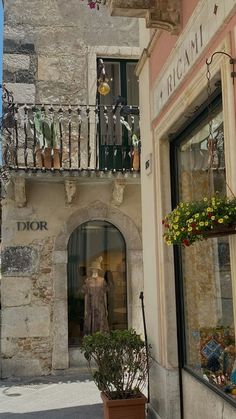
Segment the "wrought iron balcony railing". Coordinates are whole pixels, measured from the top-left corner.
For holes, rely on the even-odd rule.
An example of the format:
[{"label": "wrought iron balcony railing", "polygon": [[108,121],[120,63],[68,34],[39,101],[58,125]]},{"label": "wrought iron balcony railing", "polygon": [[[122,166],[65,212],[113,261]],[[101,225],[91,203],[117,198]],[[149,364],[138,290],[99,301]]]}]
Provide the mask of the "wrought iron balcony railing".
[{"label": "wrought iron balcony railing", "polygon": [[3,141],[2,152],[3,166],[13,170],[54,171],[79,171],[83,170],[92,171],[140,171],[140,162],[139,108],[129,106],[105,106],[101,105],[93,106],[82,105],[78,106],[67,106],[43,104],[17,104],[8,102],[6,108],[3,113],[2,132]]}]

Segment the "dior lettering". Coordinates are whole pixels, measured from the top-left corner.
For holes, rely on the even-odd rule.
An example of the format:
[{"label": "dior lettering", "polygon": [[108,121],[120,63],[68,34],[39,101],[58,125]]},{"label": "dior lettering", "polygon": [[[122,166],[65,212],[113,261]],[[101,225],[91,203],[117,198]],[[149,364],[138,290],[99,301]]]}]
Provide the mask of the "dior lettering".
[{"label": "dior lettering", "polygon": [[17,222],[17,230],[20,231],[39,231],[48,230],[47,223],[46,221],[21,221]]}]

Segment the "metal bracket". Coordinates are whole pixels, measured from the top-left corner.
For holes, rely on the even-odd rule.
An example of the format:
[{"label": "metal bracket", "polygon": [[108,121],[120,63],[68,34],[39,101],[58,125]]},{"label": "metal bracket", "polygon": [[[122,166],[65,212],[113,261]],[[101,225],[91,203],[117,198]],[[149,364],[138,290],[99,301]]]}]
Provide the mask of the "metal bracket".
[{"label": "metal bracket", "polygon": [[236,73],[235,69],[236,59],[234,58],[229,54],[223,51],[215,51],[211,56],[210,58],[206,60],[206,63],[208,67],[208,69],[211,64],[215,55],[217,54],[221,54],[226,56],[231,59],[229,61],[229,62],[233,67],[233,71],[231,72],[231,76],[233,79],[233,85],[234,83],[234,78],[236,78]]}]

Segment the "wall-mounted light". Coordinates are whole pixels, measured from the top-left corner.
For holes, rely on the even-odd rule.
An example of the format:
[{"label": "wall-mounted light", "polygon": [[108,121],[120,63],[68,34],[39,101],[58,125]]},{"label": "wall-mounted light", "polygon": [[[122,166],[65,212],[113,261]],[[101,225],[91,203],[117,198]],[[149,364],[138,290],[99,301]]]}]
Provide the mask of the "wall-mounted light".
[{"label": "wall-mounted light", "polygon": [[106,74],[105,67],[104,63],[102,59],[99,59],[98,64],[98,91],[101,95],[105,96],[106,95],[110,92],[110,87],[108,83],[109,79]]}]

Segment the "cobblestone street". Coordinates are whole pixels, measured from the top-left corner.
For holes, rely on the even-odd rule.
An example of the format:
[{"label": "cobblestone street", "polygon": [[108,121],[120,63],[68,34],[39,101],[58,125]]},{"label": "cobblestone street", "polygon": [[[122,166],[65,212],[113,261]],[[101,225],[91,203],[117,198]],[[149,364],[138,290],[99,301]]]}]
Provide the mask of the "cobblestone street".
[{"label": "cobblestone street", "polygon": [[88,374],[75,373],[65,375],[34,378],[35,379],[15,380],[4,380],[0,381],[0,418],[12,419],[21,418],[34,418],[43,419],[58,418],[81,419],[103,419],[102,405],[99,392]]}]

